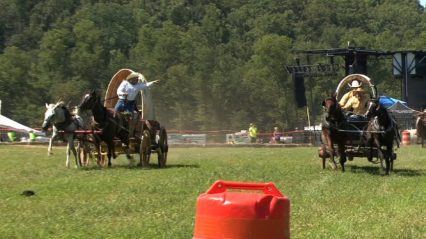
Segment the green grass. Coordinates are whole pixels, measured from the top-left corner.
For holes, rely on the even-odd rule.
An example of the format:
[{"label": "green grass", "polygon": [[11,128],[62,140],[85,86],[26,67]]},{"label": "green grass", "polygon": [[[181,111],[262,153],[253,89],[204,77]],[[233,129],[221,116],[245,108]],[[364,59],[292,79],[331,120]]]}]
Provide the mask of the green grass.
[{"label": "green grass", "polygon": [[[380,176],[377,165],[369,163],[365,158],[357,158],[347,164],[347,172],[322,170],[316,148],[170,148],[167,169],[157,169],[154,163],[152,169],[129,168],[123,155],[113,162],[113,168],[99,169],[93,166],[86,169],[65,168],[65,148],[56,148],[54,156],[47,157],[47,147],[32,147],[0,145],[0,238],[145,238],[149,239],[162,238],[169,239],[192,238],[195,218],[196,199],[218,179],[247,182],[274,182],[281,192],[289,197],[291,202],[291,238],[426,238],[426,150],[416,146],[399,148],[394,173],[390,176]],[[27,197],[20,195],[23,190],[34,190],[37,196]]]}]

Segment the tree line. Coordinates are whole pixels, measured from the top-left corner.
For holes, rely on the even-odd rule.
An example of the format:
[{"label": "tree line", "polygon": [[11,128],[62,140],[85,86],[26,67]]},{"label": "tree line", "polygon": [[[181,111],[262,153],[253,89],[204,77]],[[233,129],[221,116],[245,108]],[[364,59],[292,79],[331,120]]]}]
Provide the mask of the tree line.
[{"label": "tree line", "polygon": [[[284,130],[307,125],[306,108],[298,108],[295,103],[294,82],[284,66],[294,65],[295,49],[323,49],[347,47],[348,42],[370,49],[389,50],[423,49],[426,42],[426,15],[418,0],[240,0],[78,0],[2,0],[0,16],[0,98],[3,103],[1,113],[17,121],[36,127],[42,123],[45,102],[51,103],[61,99],[76,106],[86,91],[93,89],[105,92],[110,79],[120,68],[131,68],[144,74],[149,81],[159,79],[162,83],[151,88],[158,120],[168,128],[185,130],[246,129],[250,122],[255,122],[261,131],[268,131],[277,126]],[[321,112],[320,102],[329,92],[334,90],[344,73],[343,69],[335,76],[304,79],[311,118],[318,123]],[[379,93],[399,98],[400,90],[399,82],[393,78],[390,59],[369,60],[369,75],[378,87]],[[318,57],[309,60],[324,63],[324,59]]]}]

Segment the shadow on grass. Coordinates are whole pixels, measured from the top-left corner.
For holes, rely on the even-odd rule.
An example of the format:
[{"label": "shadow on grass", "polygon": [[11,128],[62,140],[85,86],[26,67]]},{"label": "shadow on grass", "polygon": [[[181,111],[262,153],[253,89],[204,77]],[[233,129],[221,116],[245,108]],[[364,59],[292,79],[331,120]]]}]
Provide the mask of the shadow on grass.
[{"label": "shadow on grass", "polygon": [[[360,166],[353,165],[345,167],[348,169],[353,173],[367,173],[373,175],[383,176],[380,169],[380,165],[372,166]],[[394,169],[391,173],[392,176],[392,174],[400,176],[408,177],[421,176],[425,174],[424,170],[401,169],[395,169],[394,167]]]},{"label": "shadow on grass", "polygon": [[112,165],[112,167],[100,167],[94,166],[82,167],[81,170],[89,171],[96,170],[108,170],[116,168],[134,170],[151,170],[153,169],[158,170],[162,170],[170,168],[200,168],[200,165],[196,164],[174,164],[168,165],[167,164],[165,168],[160,168],[157,163],[152,163],[147,167],[141,167],[137,165],[132,165],[134,166],[121,164],[119,165]]}]

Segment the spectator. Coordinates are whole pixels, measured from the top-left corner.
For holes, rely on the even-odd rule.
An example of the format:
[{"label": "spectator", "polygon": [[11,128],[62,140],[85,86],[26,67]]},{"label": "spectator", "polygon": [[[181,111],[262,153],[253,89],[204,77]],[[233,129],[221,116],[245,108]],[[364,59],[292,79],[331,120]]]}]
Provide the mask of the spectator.
[{"label": "spectator", "polygon": [[258,131],[256,125],[253,123],[251,123],[249,128],[249,132],[250,142],[252,143],[256,143],[257,139],[257,135]]},{"label": "spectator", "polygon": [[281,133],[279,132],[278,127],[274,127],[274,130],[272,136],[272,143],[275,144],[280,142]]}]

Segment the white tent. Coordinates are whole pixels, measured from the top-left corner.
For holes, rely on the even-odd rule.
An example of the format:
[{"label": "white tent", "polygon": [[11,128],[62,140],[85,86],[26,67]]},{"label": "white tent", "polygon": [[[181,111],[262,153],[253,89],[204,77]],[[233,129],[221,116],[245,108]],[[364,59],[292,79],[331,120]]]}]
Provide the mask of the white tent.
[{"label": "white tent", "polygon": [[39,135],[43,135],[45,134],[40,131],[36,130],[21,124],[6,117],[2,115],[0,115],[0,128],[4,128],[12,130],[18,132],[22,132],[27,133],[31,131]]}]

